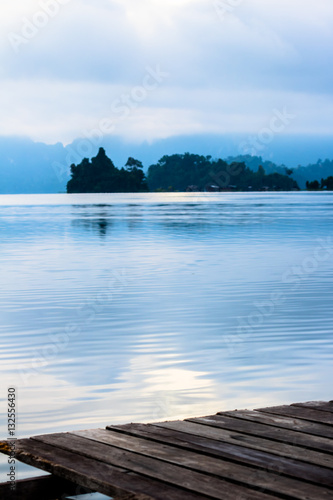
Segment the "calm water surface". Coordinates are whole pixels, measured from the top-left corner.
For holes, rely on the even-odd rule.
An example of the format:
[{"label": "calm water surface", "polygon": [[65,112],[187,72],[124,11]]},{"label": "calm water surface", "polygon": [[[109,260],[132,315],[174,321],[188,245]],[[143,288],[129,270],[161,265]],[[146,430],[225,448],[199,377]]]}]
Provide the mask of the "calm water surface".
[{"label": "calm water surface", "polygon": [[[5,403],[8,386],[18,387],[18,437],[42,433],[101,426],[132,421],[146,421],[202,415],[237,408],[251,408],[312,399],[332,399],[333,355],[333,193],[291,193],[189,194],[0,196],[0,316],[1,424],[1,438],[7,438]],[[7,473],[6,462],[2,459],[0,473]]]}]

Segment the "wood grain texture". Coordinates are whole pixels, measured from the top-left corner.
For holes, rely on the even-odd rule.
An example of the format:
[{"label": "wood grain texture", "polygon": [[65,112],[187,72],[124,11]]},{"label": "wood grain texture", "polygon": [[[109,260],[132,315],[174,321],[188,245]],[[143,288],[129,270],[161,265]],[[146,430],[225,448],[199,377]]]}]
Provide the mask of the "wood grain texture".
[{"label": "wood grain texture", "polygon": [[325,484],[333,487],[331,474],[326,468],[314,466],[303,462],[277,456],[272,454],[251,449],[196,435],[160,427],[153,424],[128,424],[123,426],[110,426],[109,428],[118,432],[145,438],[150,440],[154,440],[158,442],[171,444],[179,448],[196,451],[238,463],[244,464],[280,474],[319,484]]},{"label": "wood grain texture", "polygon": [[315,436],[310,436],[293,430],[289,430],[264,424],[231,417],[222,413],[221,414],[205,417],[192,419],[187,419],[186,421],[211,425],[230,430],[268,439],[300,447],[333,454],[333,440]]},{"label": "wood grain texture", "polygon": [[304,461],[316,465],[333,469],[333,456],[326,454],[300,448],[301,447],[275,442],[273,443],[268,439],[261,438],[242,433],[230,431],[220,427],[217,422],[212,422],[208,425],[205,423],[195,423],[187,421],[179,421],[177,422],[169,422],[158,424],[163,427],[178,430],[192,434],[197,434],[209,438],[218,440],[232,444],[241,444],[242,446],[297,460]]},{"label": "wood grain texture", "polygon": [[171,446],[166,443],[157,443],[148,439],[144,439],[129,435],[120,434],[111,430],[94,430],[92,431],[83,431],[75,432],[74,434],[100,443],[104,443],[151,457],[184,467],[214,475],[240,483],[244,485],[249,485],[270,493],[290,495],[294,498],[305,500],[312,498],[330,498],[332,495],[332,491],[322,489],[298,480],[287,478],[278,473],[273,473],[266,470],[261,470],[220,459],[210,457],[204,454],[178,448]]},{"label": "wood grain texture", "polygon": [[266,408],[256,409],[256,411],[284,416],[292,417],[328,425],[332,430],[333,422],[333,414],[329,412],[326,412],[311,408],[307,408],[298,406],[287,405],[283,406],[272,407]]},{"label": "wood grain texture", "polygon": [[219,414],[250,421],[251,422],[263,423],[271,426],[300,432],[320,437],[323,437],[331,442],[333,438],[333,429],[326,425],[325,424],[317,423],[292,417],[279,415],[247,410],[237,410],[230,412],[220,412]]},{"label": "wood grain texture", "polygon": [[[191,457],[186,460],[184,468],[155,458],[150,456],[145,456],[139,453],[134,453],[111,445],[107,445],[98,441],[90,440],[74,434],[53,434],[53,435],[37,437],[38,443],[43,444],[51,445],[59,449],[70,450],[81,456],[86,456],[94,461],[98,461],[126,469],[155,480],[161,480],[172,485],[178,486],[181,488],[217,499],[232,500],[235,498],[244,499],[253,499],[264,500],[272,497],[263,493],[249,489],[240,485],[227,482],[217,477],[218,469],[217,463],[212,473],[206,474],[199,472],[190,469]],[[160,453],[166,456],[170,453],[170,449],[166,449]],[[203,464],[205,459],[209,459],[209,457],[203,457]],[[136,442],[136,450],[139,446]],[[208,464],[213,467],[212,463]],[[90,433],[94,431],[86,431]],[[234,478],[236,482],[238,478]]]},{"label": "wood grain texture", "polygon": [[[99,461],[93,460],[65,450],[39,442],[33,439],[17,440],[17,460],[18,460],[73,482],[83,487],[112,497],[116,500],[126,498],[131,494],[135,500],[184,500],[184,489],[173,487],[163,482],[155,481],[136,474],[128,470],[112,466]],[[194,494],[186,491],[186,498],[190,500],[207,500],[208,496]]]},{"label": "wood grain texture", "polygon": [[319,402],[313,401],[309,402],[301,403],[295,403],[290,406],[295,406],[315,409],[321,411],[326,411],[332,413],[333,413],[333,401],[328,402],[324,402],[320,401]]},{"label": "wood grain texture", "polygon": [[[310,402],[259,409],[254,411],[241,410],[179,421],[109,426],[105,429],[94,429],[37,436],[16,441],[16,459],[50,473],[51,476],[18,482],[14,497],[8,484],[0,484],[0,500],[59,500],[65,496],[83,493],[82,488],[102,493],[116,500],[327,500],[333,500],[333,402]],[[11,454],[9,442],[3,440],[0,444],[0,453]]]}]

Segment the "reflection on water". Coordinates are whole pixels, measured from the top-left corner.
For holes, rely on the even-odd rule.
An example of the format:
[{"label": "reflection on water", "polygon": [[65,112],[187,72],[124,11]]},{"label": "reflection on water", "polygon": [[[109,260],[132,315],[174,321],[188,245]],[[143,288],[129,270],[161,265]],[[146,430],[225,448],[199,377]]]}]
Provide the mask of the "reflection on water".
[{"label": "reflection on water", "polygon": [[[18,387],[19,436],[136,421],[147,421],[190,416],[243,407],[251,408],[311,399],[331,399],[332,356],[333,240],[333,196],[328,193],[309,193],[183,194],[172,193],[129,195],[70,195],[0,196],[0,284],[0,368],[3,405],[8,385]],[[6,437],[6,427],[2,425],[0,437]],[[0,472],[7,470],[3,461]]]}]

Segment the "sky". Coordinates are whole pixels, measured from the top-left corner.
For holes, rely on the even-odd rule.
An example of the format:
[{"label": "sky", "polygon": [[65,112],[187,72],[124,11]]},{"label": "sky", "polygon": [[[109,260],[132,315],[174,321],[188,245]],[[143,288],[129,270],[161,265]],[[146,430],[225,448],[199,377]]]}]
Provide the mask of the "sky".
[{"label": "sky", "polygon": [[333,65],[333,0],[195,0],[13,0],[1,4],[0,29],[0,135],[27,136],[36,141],[68,144],[76,138],[85,136],[100,137],[110,134],[131,142],[140,142],[194,134],[248,133],[257,136],[264,142],[277,134],[333,135]]}]

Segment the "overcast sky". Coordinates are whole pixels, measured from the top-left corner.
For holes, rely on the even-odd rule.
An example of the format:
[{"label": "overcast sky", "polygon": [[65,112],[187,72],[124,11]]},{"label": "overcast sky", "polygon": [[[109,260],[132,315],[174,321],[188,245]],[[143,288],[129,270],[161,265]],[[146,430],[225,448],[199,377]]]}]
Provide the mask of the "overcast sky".
[{"label": "overcast sky", "polygon": [[[333,0],[33,0],[12,0],[1,4],[0,28],[1,32],[0,53],[1,90],[0,95],[0,135],[27,135],[33,139],[53,143],[61,141],[66,144],[85,133],[114,134],[132,141],[151,140],[185,134],[238,132],[257,133],[273,126],[288,133],[333,134],[333,67],[332,63],[333,41]],[[285,117],[279,121],[274,118],[278,111]]]}]

